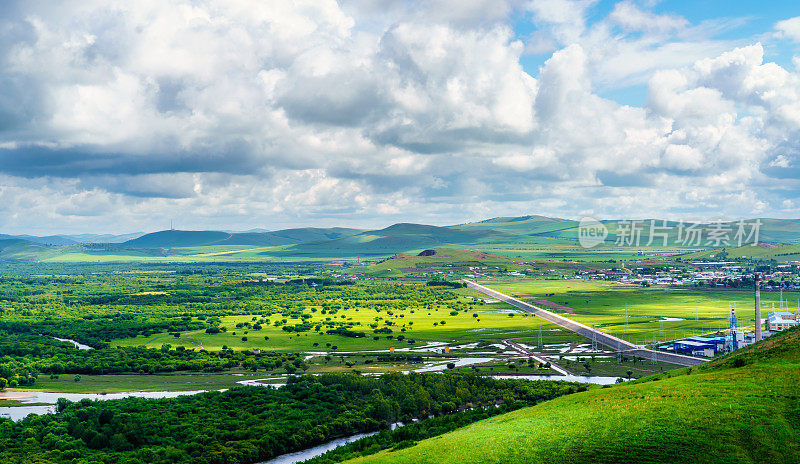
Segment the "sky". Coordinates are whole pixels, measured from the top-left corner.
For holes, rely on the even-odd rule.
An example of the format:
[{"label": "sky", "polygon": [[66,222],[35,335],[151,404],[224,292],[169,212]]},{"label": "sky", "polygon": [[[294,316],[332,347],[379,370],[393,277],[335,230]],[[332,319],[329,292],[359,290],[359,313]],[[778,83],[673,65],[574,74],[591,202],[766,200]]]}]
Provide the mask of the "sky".
[{"label": "sky", "polygon": [[793,1],[585,0],[136,0],[4,0],[0,15],[0,233],[19,234],[147,232],[169,228],[241,230],[314,226],[383,227],[400,221],[444,225],[502,216],[537,214],[561,217],[705,219],[800,216],[800,10]]}]

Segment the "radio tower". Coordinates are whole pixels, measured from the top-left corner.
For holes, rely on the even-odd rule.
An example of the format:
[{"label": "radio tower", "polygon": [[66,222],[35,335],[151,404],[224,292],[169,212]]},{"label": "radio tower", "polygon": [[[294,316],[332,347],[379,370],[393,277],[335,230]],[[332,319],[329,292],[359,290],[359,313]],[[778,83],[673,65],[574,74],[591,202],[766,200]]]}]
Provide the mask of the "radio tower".
[{"label": "radio tower", "polygon": [[762,326],[761,315],[761,309],[760,286],[761,277],[760,273],[755,273],[754,279],[755,301],[755,341],[759,341],[762,339],[761,324]]},{"label": "radio tower", "polygon": [[732,339],[732,350],[734,351],[738,349],[738,344],[736,331],[737,329],[737,323],[736,314],[735,301],[731,309],[730,324],[730,331]]}]

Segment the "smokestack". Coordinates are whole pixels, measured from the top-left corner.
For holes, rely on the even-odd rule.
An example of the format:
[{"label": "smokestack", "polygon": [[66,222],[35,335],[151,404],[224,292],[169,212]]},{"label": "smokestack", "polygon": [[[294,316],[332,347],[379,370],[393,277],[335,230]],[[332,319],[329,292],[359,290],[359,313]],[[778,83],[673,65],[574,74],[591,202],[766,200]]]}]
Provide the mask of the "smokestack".
[{"label": "smokestack", "polygon": [[758,341],[762,339],[761,320],[761,309],[760,286],[760,281],[761,277],[759,273],[755,273],[754,279],[755,297],[755,341]]}]

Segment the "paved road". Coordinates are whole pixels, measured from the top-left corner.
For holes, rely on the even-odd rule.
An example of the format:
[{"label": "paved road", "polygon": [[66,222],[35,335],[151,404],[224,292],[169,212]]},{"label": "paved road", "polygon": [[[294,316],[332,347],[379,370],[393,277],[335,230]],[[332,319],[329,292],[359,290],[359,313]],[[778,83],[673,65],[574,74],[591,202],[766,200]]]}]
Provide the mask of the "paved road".
[{"label": "paved road", "polygon": [[604,332],[509,296],[468,280],[462,280],[467,286],[487,295],[507,303],[566,329],[574,332],[598,343],[608,347],[616,351],[620,351],[631,355],[653,360],[668,362],[685,366],[692,366],[704,363],[708,360],[699,358],[672,353],[659,352],[648,349],[642,345],[637,345]]},{"label": "paved road", "polygon": [[515,342],[514,339],[506,339],[502,341],[502,342],[509,347],[527,356],[532,358],[541,364],[550,363],[551,369],[562,375],[575,375],[562,367],[549,360],[543,358],[537,355],[520,344]]}]

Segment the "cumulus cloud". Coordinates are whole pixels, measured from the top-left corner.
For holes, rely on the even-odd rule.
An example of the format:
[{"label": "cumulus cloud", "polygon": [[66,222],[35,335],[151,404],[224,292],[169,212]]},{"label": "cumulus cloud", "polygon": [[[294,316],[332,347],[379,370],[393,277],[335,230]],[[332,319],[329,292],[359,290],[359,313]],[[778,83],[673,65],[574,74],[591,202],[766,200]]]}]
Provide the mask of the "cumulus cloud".
[{"label": "cumulus cloud", "polygon": [[[21,232],[46,224],[54,231],[106,230],[112,232],[155,228],[176,217],[187,227],[278,227],[302,224],[376,226],[400,219],[444,224],[495,215],[539,213],[573,217],[582,213],[649,216],[707,212],[720,215],[777,208],[793,192],[800,131],[800,75],[766,60],[761,43],[738,44],[715,39],[709,25],[695,25],[679,15],[656,13],[636,1],[619,1],[605,17],[597,18],[597,1],[587,0],[386,2],[382,0],[226,1],[67,1],[52,5],[12,1],[0,20],[0,229]],[[604,89],[632,85],[647,86],[647,103],[641,107],[622,105],[601,95]],[[520,61],[526,53],[549,53],[539,70],[524,69]],[[536,30],[520,39],[512,23],[529,19]],[[795,18],[776,24],[776,34],[790,39]],[[781,177],[783,190],[777,190],[771,179]]]},{"label": "cumulus cloud", "polygon": [[785,38],[796,42],[800,42],[800,16],[799,16],[777,22],[775,26],[776,35],[781,38]]}]

